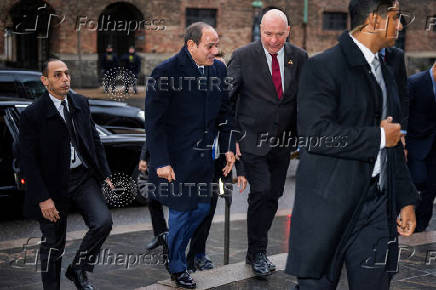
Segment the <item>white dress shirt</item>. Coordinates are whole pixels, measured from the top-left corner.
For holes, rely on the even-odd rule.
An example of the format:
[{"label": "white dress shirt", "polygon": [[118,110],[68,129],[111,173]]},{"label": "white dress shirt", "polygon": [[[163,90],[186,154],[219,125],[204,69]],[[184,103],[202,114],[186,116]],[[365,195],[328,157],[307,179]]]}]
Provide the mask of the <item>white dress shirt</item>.
[{"label": "white dress shirt", "polygon": [[[76,168],[82,164],[82,162],[79,157],[76,150],[72,144],[73,143],[70,143],[71,149],[70,168]],[[60,100],[49,94],[49,96],[53,103],[55,107],[58,111],[60,115],[64,120],[65,122],[65,115],[64,117],[63,107]],[[67,99],[65,99],[66,101],[66,105],[69,112],[70,112],[69,105]]]},{"label": "white dress shirt", "polygon": [[[373,73],[374,77],[376,77],[375,67],[373,67],[372,62],[374,58],[378,58],[377,54],[372,53],[372,51],[356,39],[350,34],[350,35],[355,44],[358,46],[371,68],[371,72]],[[380,151],[379,152],[376,161],[372,176],[373,177],[380,173],[381,167],[381,160]],[[379,128],[381,129],[381,136],[380,149],[381,151],[386,145],[386,139],[385,132],[383,128]]]},{"label": "white dress shirt", "polygon": [[[282,91],[284,94],[284,47],[283,47],[278,51],[277,56],[277,57],[279,65],[281,78],[282,86]],[[267,60],[268,67],[271,74],[272,74],[272,57],[268,51],[263,47]]]}]

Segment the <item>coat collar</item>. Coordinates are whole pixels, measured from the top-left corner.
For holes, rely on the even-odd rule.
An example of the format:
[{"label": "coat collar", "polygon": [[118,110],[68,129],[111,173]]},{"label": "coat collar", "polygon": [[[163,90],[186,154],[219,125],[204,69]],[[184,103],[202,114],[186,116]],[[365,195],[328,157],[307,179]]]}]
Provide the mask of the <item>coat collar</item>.
[{"label": "coat collar", "polygon": [[[182,70],[188,73],[188,75],[196,76],[200,77],[201,75],[197,65],[193,59],[190,53],[185,44],[185,47],[184,45],[176,56],[179,65]],[[209,66],[204,66],[205,72],[206,74]]]},{"label": "coat collar", "polygon": [[[47,91],[40,97],[41,101],[46,109],[46,116],[47,118],[51,118],[59,114],[58,111],[49,96],[49,94]],[[78,111],[80,111],[80,107],[77,103],[77,101],[73,94],[70,91],[67,95],[69,106],[72,115],[73,115]]]},{"label": "coat collar", "polygon": [[362,52],[359,48],[354,42],[350,36],[348,31],[344,31],[340,36],[338,40],[339,40],[339,45],[343,54],[344,54],[346,60],[349,65],[353,67],[354,66],[362,66],[369,65],[366,60]]},{"label": "coat collar", "polygon": [[[356,45],[350,36],[348,31],[345,31],[339,38],[339,45],[344,56],[346,60],[350,67],[364,67],[368,69],[362,70],[364,73],[374,94],[373,93],[374,98],[378,98],[377,90],[380,94],[380,89],[371,71],[370,66],[367,61],[359,47]],[[394,82],[391,71],[390,73],[388,68],[386,67],[382,59],[380,59],[381,66],[383,77],[384,78],[387,92],[388,110],[388,115],[393,115],[393,111],[395,99],[396,92],[394,90],[392,85]],[[395,119],[394,121],[399,121]]]}]

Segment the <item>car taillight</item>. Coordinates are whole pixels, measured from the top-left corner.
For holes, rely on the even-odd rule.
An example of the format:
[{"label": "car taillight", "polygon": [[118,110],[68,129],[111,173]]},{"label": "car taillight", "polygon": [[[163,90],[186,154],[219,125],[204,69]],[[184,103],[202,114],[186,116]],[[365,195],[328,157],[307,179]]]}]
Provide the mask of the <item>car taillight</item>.
[{"label": "car taillight", "polygon": [[21,184],[24,185],[25,183],[25,179],[21,179]]}]

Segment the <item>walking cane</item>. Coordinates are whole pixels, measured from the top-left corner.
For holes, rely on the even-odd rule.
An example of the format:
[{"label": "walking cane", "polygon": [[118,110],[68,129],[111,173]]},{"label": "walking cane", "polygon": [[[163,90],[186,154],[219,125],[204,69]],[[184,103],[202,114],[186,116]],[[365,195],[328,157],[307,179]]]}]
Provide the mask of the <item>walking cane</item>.
[{"label": "walking cane", "polygon": [[232,181],[231,175],[226,178],[219,178],[219,185],[220,197],[225,198],[225,210],[224,233],[224,265],[229,264],[229,258],[230,236],[230,209],[232,201],[232,192],[233,186],[231,182],[227,182],[228,180]]}]

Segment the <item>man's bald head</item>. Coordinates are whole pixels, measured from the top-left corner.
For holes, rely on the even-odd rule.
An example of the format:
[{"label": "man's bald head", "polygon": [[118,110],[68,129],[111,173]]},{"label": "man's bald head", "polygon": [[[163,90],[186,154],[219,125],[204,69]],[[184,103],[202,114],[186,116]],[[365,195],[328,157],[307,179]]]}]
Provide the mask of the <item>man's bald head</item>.
[{"label": "man's bald head", "polygon": [[284,12],[278,9],[270,9],[272,10],[268,10],[263,16],[261,21],[261,25],[262,25],[268,22],[275,21],[280,21],[280,19],[287,28],[288,24],[289,26],[287,17]]},{"label": "man's bald head", "polygon": [[260,27],[261,29],[261,41],[264,48],[271,54],[277,54],[283,47],[287,37],[288,37],[290,29],[286,15],[281,11],[277,9],[271,9],[263,15]]}]

